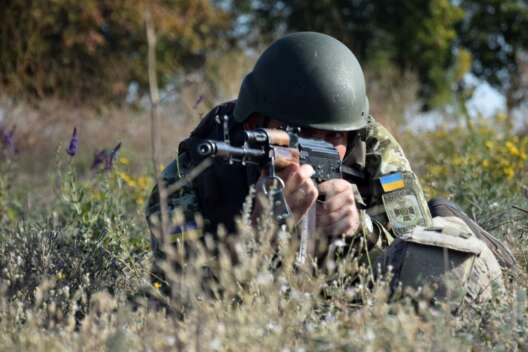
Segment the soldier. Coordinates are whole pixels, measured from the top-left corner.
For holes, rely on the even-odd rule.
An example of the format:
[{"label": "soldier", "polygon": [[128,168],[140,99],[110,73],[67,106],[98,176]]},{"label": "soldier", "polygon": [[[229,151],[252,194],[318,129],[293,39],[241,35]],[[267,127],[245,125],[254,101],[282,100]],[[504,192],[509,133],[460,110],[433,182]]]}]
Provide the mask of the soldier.
[{"label": "soldier", "polygon": [[[504,266],[514,266],[514,260],[508,249],[481,228],[454,205],[438,199],[427,203],[418,180],[398,143],[392,135],[370,115],[363,72],[354,54],[341,42],[324,34],[312,32],[300,32],[285,36],[272,44],[259,58],[253,70],[243,80],[238,99],[218,106],[206,115],[190,136],[194,138],[223,140],[226,128],[231,134],[260,127],[272,128],[299,127],[301,136],[326,141],[335,146],[344,167],[358,171],[336,179],[331,179],[317,185],[311,178],[314,172],[313,165],[292,165],[276,171],[284,182],[284,197],[291,211],[294,224],[299,224],[313,205],[317,203],[317,234],[327,239],[339,238],[347,242],[362,237],[367,239],[371,247],[386,248],[378,262],[386,269],[390,266],[394,269],[393,285],[401,283],[415,287],[451,275],[467,284],[469,296],[474,299],[489,298],[492,281],[503,284],[497,257]],[[218,224],[223,224],[229,232],[236,232],[234,218],[241,213],[242,206],[251,186],[257,183],[262,174],[257,166],[232,164],[216,160],[213,165],[202,173],[191,183],[168,195],[169,214],[177,207],[184,212],[185,226],[173,229],[176,236],[187,227],[194,227],[194,213],[200,213],[205,220],[205,231],[215,235]],[[191,152],[192,144],[187,140],[180,144],[178,158],[163,171],[162,177],[168,187],[184,177],[196,164]],[[158,191],[155,187],[149,200],[146,214],[151,228],[160,214]],[[157,256],[161,254],[157,237],[153,235],[153,248]],[[253,207],[253,218],[257,219],[261,211],[258,205]],[[448,248],[450,256],[446,266],[445,254]]]}]

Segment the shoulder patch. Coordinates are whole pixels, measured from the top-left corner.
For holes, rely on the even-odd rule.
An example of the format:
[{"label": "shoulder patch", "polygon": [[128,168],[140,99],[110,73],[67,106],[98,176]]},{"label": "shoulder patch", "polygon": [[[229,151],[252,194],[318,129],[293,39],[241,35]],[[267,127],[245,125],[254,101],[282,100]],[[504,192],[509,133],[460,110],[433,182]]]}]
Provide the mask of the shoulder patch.
[{"label": "shoulder patch", "polygon": [[389,192],[404,188],[405,187],[405,183],[402,174],[399,172],[395,172],[397,173],[394,173],[383,176],[380,177],[380,181],[382,188],[384,192]]},{"label": "shoulder patch", "polygon": [[397,172],[392,174],[387,175],[380,178],[380,182],[385,193],[382,195],[382,199],[388,219],[392,229],[399,236],[410,231],[417,226],[431,226],[432,220],[429,212],[424,203],[420,199],[419,189],[411,176],[406,173]]}]

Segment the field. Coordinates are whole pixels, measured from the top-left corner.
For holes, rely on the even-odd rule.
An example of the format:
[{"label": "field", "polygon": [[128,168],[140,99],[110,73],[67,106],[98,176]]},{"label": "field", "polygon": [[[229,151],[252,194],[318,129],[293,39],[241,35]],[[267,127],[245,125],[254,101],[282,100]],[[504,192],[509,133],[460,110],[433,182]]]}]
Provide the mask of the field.
[{"label": "field", "polygon": [[[197,350],[262,351],[362,350],[503,351],[528,349],[528,304],[526,275],[528,271],[528,135],[514,129],[508,116],[501,114],[489,119],[477,119],[428,132],[414,133],[410,127],[394,131],[403,146],[429,197],[439,195],[453,199],[484,227],[508,244],[518,260],[518,269],[507,283],[507,293],[497,294],[486,304],[465,304],[458,314],[452,314],[453,302],[430,303],[431,292],[428,288],[390,299],[385,281],[371,282],[369,268],[361,269],[361,284],[349,286],[346,274],[355,263],[339,264],[332,275],[309,276],[292,271],[293,248],[284,242],[279,252],[285,264],[271,272],[273,252],[266,240],[271,228],[253,230],[241,219],[237,241],[242,263],[233,266],[220,247],[220,261],[213,263],[197,242],[198,254],[184,274],[178,275],[167,268],[169,283],[175,293],[171,299],[160,294],[162,284],[150,275],[151,262],[150,241],[144,217],[144,202],[154,183],[150,147],[150,112],[137,108],[84,108],[68,106],[59,100],[29,104],[2,97],[0,182],[0,350],[60,351],[103,350],[120,351]],[[182,116],[182,107],[168,104],[161,111],[161,159],[165,164],[174,157],[178,144],[207,109],[198,103]],[[219,286],[205,290],[200,286],[201,267],[207,263],[219,273]],[[78,134],[78,148],[71,148],[70,139],[75,126]]]}]

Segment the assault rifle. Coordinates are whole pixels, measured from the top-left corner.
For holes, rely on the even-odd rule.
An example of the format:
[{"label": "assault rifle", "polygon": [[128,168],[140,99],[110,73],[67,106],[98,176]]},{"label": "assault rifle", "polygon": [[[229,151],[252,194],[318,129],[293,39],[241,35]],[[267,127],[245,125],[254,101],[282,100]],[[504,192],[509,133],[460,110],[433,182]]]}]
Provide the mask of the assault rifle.
[{"label": "assault rifle", "polygon": [[225,142],[210,140],[205,140],[197,144],[197,153],[202,157],[219,157],[227,159],[228,163],[255,164],[262,168],[267,167],[271,176],[276,168],[283,168],[293,163],[313,165],[315,173],[312,178],[318,183],[330,179],[342,177],[342,165],[337,151],[333,145],[325,141],[300,137],[298,133],[277,129],[256,129],[242,132],[243,146],[237,147]]},{"label": "assault rifle", "polygon": [[286,203],[282,199],[282,190],[285,184],[276,174],[276,168],[280,169],[292,164],[311,164],[315,172],[312,177],[316,183],[320,183],[330,179],[342,177],[342,164],[337,151],[333,145],[325,141],[300,137],[297,132],[277,129],[254,129],[256,130],[243,131],[241,136],[243,142],[241,146],[234,146],[228,142],[209,140],[200,141],[196,146],[196,153],[202,158],[210,157],[223,158],[230,163],[251,164],[259,166],[259,168],[267,170],[267,176],[262,184],[264,194],[271,195],[273,215],[280,224],[284,224],[290,213]]},{"label": "assault rifle", "polygon": [[[310,164],[315,172],[312,178],[317,184],[330,179],[341,178],[344,173],[363,178],[360,171],[343,165],[336,149],[332,144],[323,140],[300,137],[300,128],[270,129],[260,128],[241,132],[236,145],[231,144],[229,134],[226,133],[227,127],[227,122],[224,126],[224,141],[210,140],[201,140],[196,143],[194,152],[201,158],[213,157],[225,159],[228,163],[245,165],[250,164],[256,165],[263,169],[267,170],[267,175],[261,183],[261,190],[270,200],[273,215],[279,224],[284,226],[291,213],[283,195],[284,181],[276,175],[276,170],[292,164]],[[309,238],[315,229],[315,207],[312,208],[301,223],[301,239],[298,262],[304,263],[306,255]]]}]

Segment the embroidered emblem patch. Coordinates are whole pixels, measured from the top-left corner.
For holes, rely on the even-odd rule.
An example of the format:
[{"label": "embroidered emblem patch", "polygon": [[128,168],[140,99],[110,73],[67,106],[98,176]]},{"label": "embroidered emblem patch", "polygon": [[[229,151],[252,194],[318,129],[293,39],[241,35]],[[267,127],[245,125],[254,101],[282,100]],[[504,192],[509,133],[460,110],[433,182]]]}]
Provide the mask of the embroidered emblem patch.
[{"label": "embroidered emblem patch", "polygon": [[425,226],[424,216],[419,205],[418,200],[414,194],[405,192],[405,188],[403,190],[392,192],[388,194],[384,194],[382,197],[385,207],[387,216],[392,227],[397,234],[401,235],[411,230],[418,225]]},{"label": "embroidered emblem patch", "polygon": [[[387,217],[392,228],[397,235],[401,235],[410,231],[419,225],[424,227],[429,226],[431,221],[428,209],[424,209],[424,202],[421,203],[417,193],[419,188],[415,183],[410,175],[398,172],[380,178],[380,183],[387,185],[382,189],[386,192],[381,196]],[[390,177],[388,180],[382,181],[384,177]]]},{"label": "embroidered emblem patch", "polygon": [[403,189],[405,186],[404,178],[400,172],[396,172],[391,174],[380,177],[380,181],[382,188],[384,192],[391,192],[399,189]]}]

